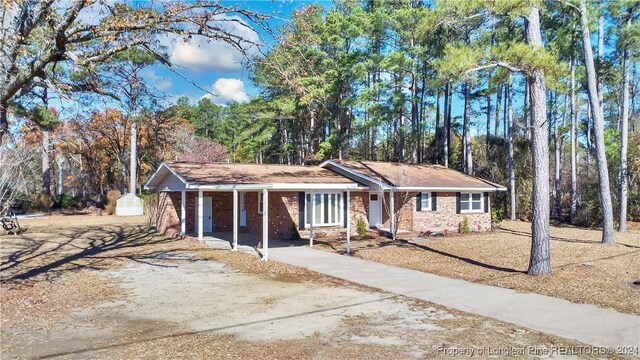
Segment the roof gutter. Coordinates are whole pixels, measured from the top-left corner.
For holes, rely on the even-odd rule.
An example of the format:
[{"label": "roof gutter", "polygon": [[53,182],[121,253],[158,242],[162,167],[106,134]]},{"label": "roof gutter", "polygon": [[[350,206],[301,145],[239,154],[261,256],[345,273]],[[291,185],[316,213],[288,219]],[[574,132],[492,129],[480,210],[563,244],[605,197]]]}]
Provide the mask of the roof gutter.
[{"label": "roof gutter", "polygon": [[202,184],[204,185],[191,184],[186,186],[187,189],[200,190],[220,191],[239,190],[261,190],[265,189],[274,190],[354,190],[359,188],[356,183],[341,184],[329,183],[325,184],[293,183],[272,183],[270,184],[249,184],[227,185],[214,185]]},{"label": "roof gutter", "polygon": [[396,191],[429,191],[452,192],[456,192],[467,191],[471,192],[476,191],[486,191],[491,192],[500,191],[504,191],[508,190],[504,187],[443,187],[393,187],[389,190]]}]

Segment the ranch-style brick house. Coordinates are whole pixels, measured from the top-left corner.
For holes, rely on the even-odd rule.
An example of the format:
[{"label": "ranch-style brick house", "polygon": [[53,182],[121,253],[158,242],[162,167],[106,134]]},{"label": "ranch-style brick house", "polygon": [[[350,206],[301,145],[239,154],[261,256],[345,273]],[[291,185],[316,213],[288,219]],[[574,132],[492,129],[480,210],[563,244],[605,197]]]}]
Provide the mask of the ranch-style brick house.
[{"label": "ranch-style brick house", "polygon": [[438,165],[334,160],[330,160],[315,166],[172,162],[162,163],[145,185],[146,189],[158,192],[158,231],[171,236],[195,236],[200,240],[217,232],[233,232],[233,249],[244,232],[262,234],[263,259],[268,259],[268,239],[308,238],[312,245],[314,238],[328,235],[345,237],[349,246],[350,236],[356,233],[357,222],[364,222],[368,228],[390,233],[397,227],[397,233],[425,234],[443,232],[458,232],[462,219],[467,217],[471,231],[490,231],[492,226],[491,209],[492,196],[497,191],[506,191],[503,186]]}]

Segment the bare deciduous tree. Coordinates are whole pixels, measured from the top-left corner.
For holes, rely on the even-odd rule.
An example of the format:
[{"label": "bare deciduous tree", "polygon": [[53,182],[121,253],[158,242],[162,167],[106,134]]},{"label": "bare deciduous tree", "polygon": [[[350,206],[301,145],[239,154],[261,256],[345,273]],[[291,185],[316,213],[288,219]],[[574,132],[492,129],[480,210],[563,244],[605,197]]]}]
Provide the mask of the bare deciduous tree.
[{"label": "bare deciduous tree", "polygon": [[33,178],[35,174],[30,173],[31,169],[27,164],[35,160],[38,153],[35,149],[26,145],[22,142],[17,143],[7,143],[0,147],[0,214],[4,214],[20,200],[24,196],[28,193],[28,183],[27,178]]},{"label": "bare deciduous tree", "polygon": [[[249,46],[258,46],[232,30],[230,23],[248,28],[252,23],[266,28],[265,16],[235,7],[221,5],[219,1],[169,2],[136,3],[136,7],[120,2],[77,0],[66,1],[46,0],[6,0],[0,4],[0,48],[0,143],[8,130],[8,107],[13,100],[28,91],[34,79],[44,73],[48,65],[63,63],[87,68],[129,48],[138,47],[154,48],[160,34],[172,34],[186,38],[202,36],[214,41],[225,42],[244,52]],[[89,12],[96,6],[101,7],[107,14],[93,21],[82,20],[79,14]],[[46,87],[64,89],[64,80],[57,83],[57,79],[47,79]]]}]

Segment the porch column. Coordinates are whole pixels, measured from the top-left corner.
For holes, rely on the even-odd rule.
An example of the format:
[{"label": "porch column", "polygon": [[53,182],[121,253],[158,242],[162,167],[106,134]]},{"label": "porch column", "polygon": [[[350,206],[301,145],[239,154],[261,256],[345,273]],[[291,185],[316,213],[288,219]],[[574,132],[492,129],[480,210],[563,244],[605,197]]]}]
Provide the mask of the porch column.
[{"label": "porch column", "polygon": [[347,190],[346,195],[346,215],[347,219],[346,236],[347,243],[346,252],[349,256],[350,253],[350,238],[351,226],[350,205],[350,201],[351,199],[350,194],[350,190]]},{"label": "porch column", "polygon": [[393,190],[390,190],[389,195],[389,200],[390,204],[389,206],[390,212],[389,216],[390,226],[389,226],[391,234],[392,239],[395,240],[395,236],[394,227],[395,227],[394,223],[395,219],[394,212],[395,205],[394,200],[394,194]]},{"label": "porch column", "polygon": [[233,246],[232,250],[236,251],[237,250],[238,240],[238,192],[235,188],[233,191]]},{"label": "porch column", "polygon": [[262,261],[268,261],[268,233],[269,235],[268,226],[268,190],[265,188],[263,191],[263,242],[262,240],[263,246],[263,256]]},{"label": "porch column", "polygon": [[181,193],[181,229],[180,233],[182,237],[186,235],[186,191],[182,190]]},{"label": "porch column", "polygon": [[203,191],[199,189],[198,194],[198,230],[197,228],[198,236],[198,240],[203,240]]},{"label": "porch column", "polygon": [[309,242],[310,240],[309,246],[313,248],[313,239],[314,233],[313,228],[315,217],[315,193],[311,191],[311,218],[309,222],[310,224],[310,229]]}]

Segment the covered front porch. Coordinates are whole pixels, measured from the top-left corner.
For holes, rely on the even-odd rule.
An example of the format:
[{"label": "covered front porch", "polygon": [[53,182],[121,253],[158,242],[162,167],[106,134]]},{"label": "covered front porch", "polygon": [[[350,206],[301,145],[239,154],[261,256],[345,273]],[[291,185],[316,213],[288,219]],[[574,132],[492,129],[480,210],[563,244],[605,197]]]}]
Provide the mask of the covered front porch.
[{"label": "covered front porch", "polygon": [[244,164],[220,164],[176,162],[162,164],[144,187],[159,192],[158,215],[162,220],[158,228],[163,233],[171,232],[175,235],[191,236],[201,241],[210,240],[215,246],[236,251],[241,246],[259,250],[263,260],[269,260],[269,247],[304,243],[300,241],[283,243],[283,239],[300,239],[312,246],[316,237],[329,236],[339,236],[345,240],[348,254],[353,230],[362,226],[374,228],[386,224],[393,229],[396,225],[394,192],[388,188],[370,187],[329,170],[317,167]]},{"label": "covered front porch", "polygon": [[[194,193],[182,189],[180,203],[180,236],[193,236],[213,247],[235,251],[240,250],[254,250],[260,253],[262,260],[268,260],[269,248],[308,245],[313,246],[316,230],[316,193],[337,189],[318,187],[311,191],[298,191],[308,189],[280,189],[273,185],[260,185],[258,189],[251,187],[244,187],[227,191],[217,189],[213,191],[197,190],[197,195],[195,203],[195,214],[194,231],[189,231],[187,224],[189,218],[187,206],[189,193]],[[305,194],[309,194],[309,219],[305,227],[300,227],[291,217],[292,212],[300,213],[303,222],[306,211],[295,208],[293,199],[297,199]],[[347,245],[347,251],[350,252],[351,225],[351,191],[346,189],[342,206],[345,218],[345,234]],[[260,222],[259,226],[247,226],[247,206],[246,201],[252,194],[255,199],[260,213],[253,218]],[[231,194],[231,210],[214,216],[213,205],[214,199],[222,198]],[[298,236],[294,239],[285,240],[281,237],[273,235],[282,233],[279,231],[269,231],[273,228],[282,227],[283,222],[294,228]],[[227,231],[223,226],[221,232],[215,224],[216,220],[222,217],[231,218],[231,231]]]},{"label": "covered front porch", "polygon": [[[224,250],[234,250],[234,241],[233,232],[229,231],[214,231],[203,236],[202,241],[212,248]],[[253,253],[257,253],[261,256],[263,256],[262,234],[252,233],[239,233],[235,250]],[[305,246],[309,244],[309,239],[305,238],[296,240],[287,240],[271,238],[268,245],[270,249],[277,248],[288,247]],[[194,236],[196,234],[189,234],[189,236]]]}]

